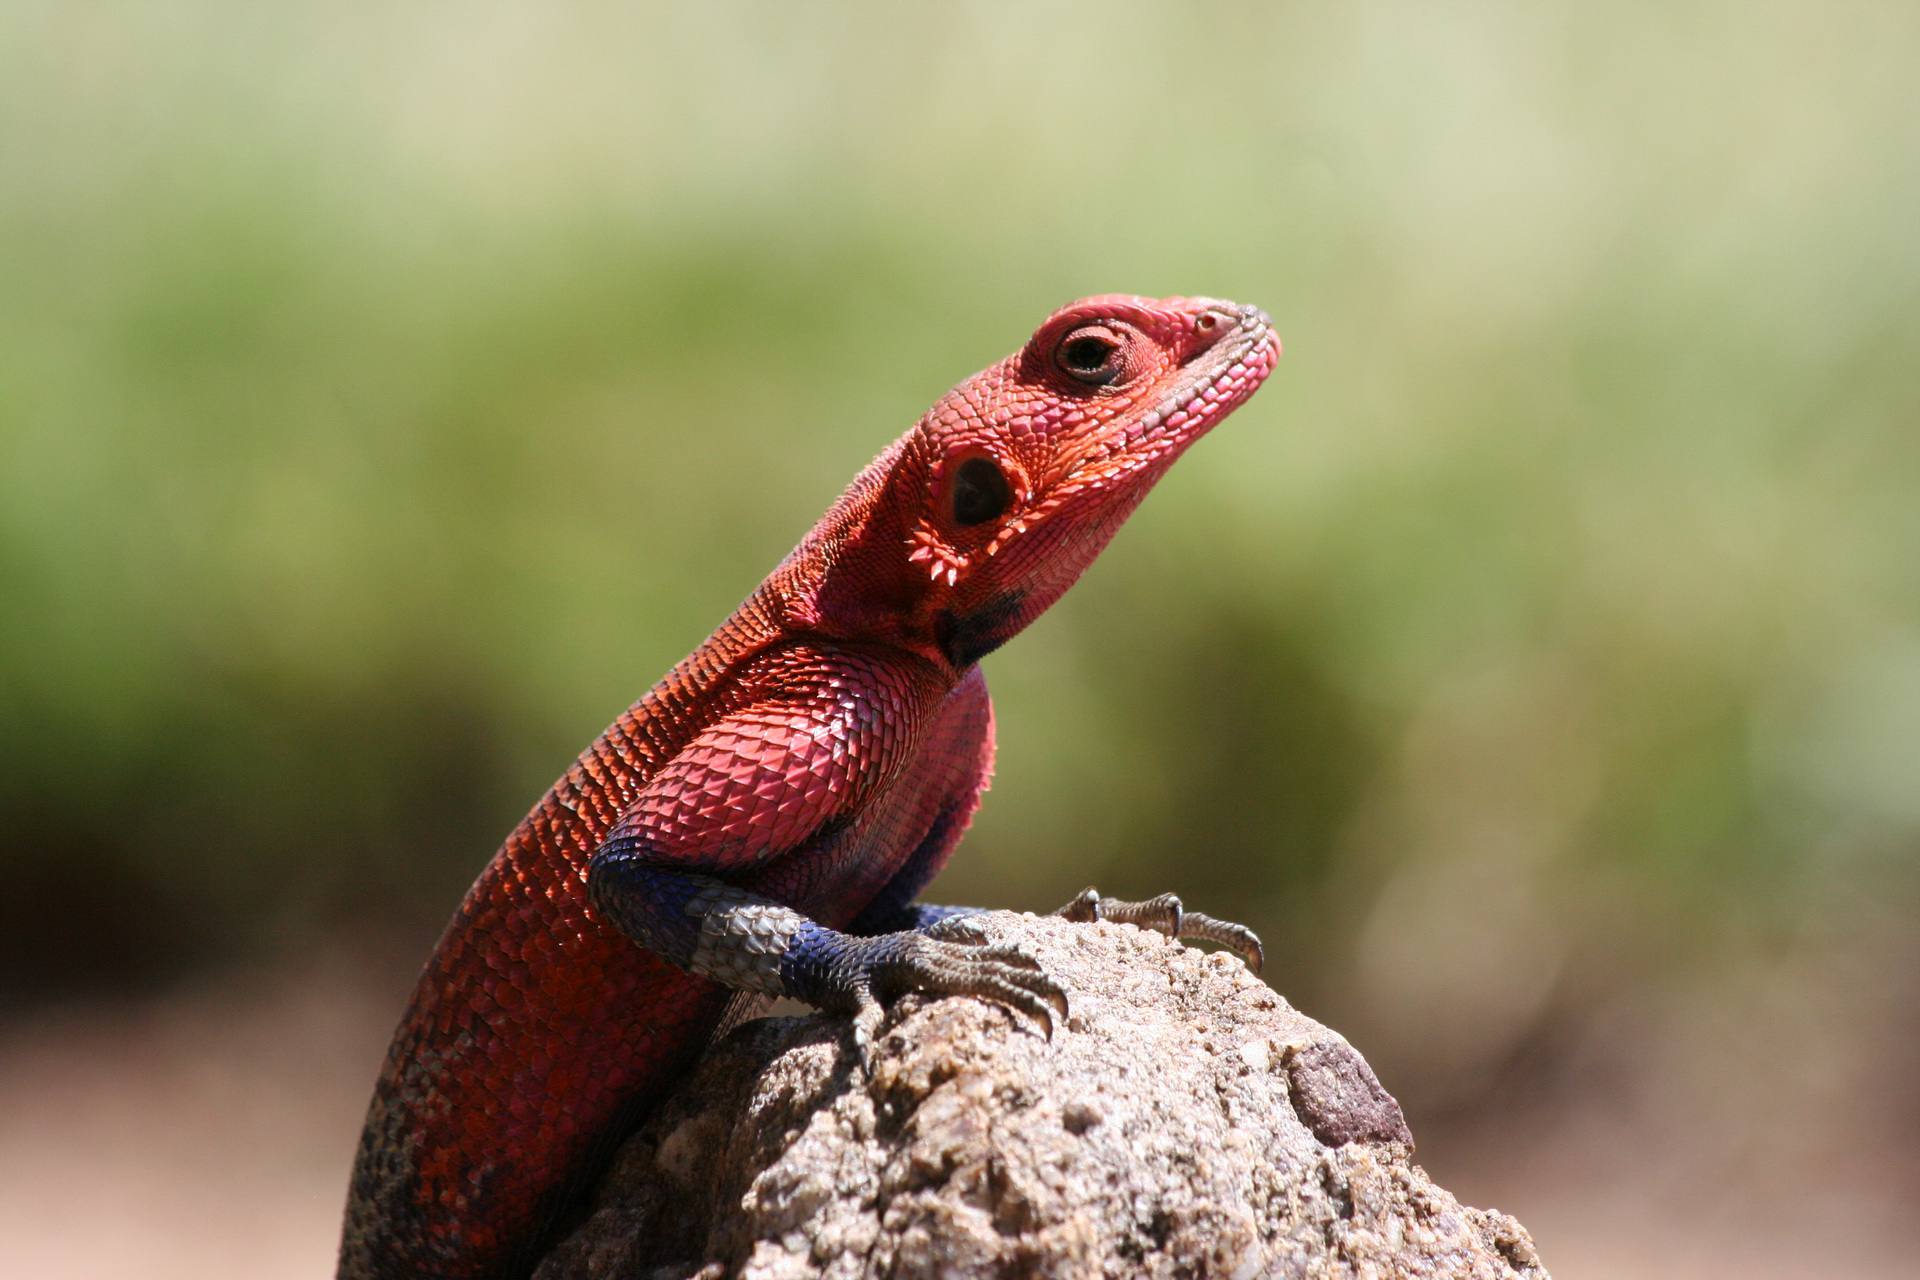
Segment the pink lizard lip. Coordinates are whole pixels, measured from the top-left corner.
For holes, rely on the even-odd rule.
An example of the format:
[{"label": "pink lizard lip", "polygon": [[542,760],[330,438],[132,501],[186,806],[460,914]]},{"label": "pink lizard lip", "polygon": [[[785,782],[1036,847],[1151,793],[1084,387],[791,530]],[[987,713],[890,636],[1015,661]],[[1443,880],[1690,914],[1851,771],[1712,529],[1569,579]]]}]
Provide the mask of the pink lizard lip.
[{"label": "pink lizard lip", "polygon": [[1161,432],[1190,443],[1220,418],[1244,401],[1271,373],[1281,353],[1281,342],[1266,313],[1255,307],[1223,303],[1216,308],[1237,318],[1234,328],[1190,362],[1196,378],[1169,391],[1145,417],[1129,425],[1127,439],[1130,446]]}]

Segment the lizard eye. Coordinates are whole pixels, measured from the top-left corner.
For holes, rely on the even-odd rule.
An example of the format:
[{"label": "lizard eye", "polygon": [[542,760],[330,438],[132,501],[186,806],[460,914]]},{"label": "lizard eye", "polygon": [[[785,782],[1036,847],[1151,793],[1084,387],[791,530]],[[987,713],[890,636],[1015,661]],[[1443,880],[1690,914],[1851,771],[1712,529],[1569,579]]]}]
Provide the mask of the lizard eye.
[{"label": "lizard eye", "polygon": [[949,500],[954,524],[963,527],[972,527],[992,521],[1004,514],[1013,501],[1013,489],[1003,471],[990,457],[977,456],[968,459],[955,470],[949,488]]},{"label": "lizard eye", "polygon": [[1076,329],[1066,335],[1056,349],[1055,359],[1061,369],[1076,380],[1094,386],[1110,385],[1118,379],[1124,370],[1120,343],[1113,331],[1104,326],[1095,325]]}]

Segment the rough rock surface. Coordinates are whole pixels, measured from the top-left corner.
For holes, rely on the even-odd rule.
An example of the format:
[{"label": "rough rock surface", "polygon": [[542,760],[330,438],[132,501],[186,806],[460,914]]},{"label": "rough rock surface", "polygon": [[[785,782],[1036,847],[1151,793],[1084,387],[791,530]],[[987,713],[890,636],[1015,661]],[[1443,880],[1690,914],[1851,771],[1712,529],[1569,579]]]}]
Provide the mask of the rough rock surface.
[{"label": "rough rock surface", "polygon": [[1024,945],[1070,993],[1072,1015],[1051,1039],[979,999],[902,1000],[875,1043],[871,1073],[858,1068],[847,1019],[813,1016],[752,1021],[718,1043],[675,1095],[625,1146],[595,1196],[593,1212],[543,1261],[535,1280],[824,1277],[1518,1277],[1546,1278],[1528,1233],[1508,1215],[1463,1207],[1411,1162],[1412,1142],[1397,1104],[1343,1038],[1298,1013],[1232,956],[1205,954],[1133,928],[994,914],[988,932]]}]

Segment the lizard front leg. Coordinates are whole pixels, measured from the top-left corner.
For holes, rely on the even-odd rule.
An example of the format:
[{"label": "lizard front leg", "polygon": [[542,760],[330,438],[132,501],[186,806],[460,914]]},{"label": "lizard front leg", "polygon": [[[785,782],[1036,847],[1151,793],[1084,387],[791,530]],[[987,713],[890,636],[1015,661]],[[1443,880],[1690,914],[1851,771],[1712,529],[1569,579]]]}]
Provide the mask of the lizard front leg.
[{"label": "lizard front leg", "polygon": [[791,997],[827,1010],[855,1015],[858,1038],[867,1039],[884,1005],[906,993],[974,995],[1008,1006],[1039,1022],[1050,1036],[1055,1014],[1067,1015],[1065,993],[1018,947],[934,936],[926,931],[904,930],[862,937],[823,926],[801,912],[713,877],[654,865],[604,850],[595,860],[589,885],[597,908],[639,943],[688,971],[736,990]]},{"label": "lizard front leg", "polygon": [[778,656],[778,678],[764,682],[769,692],[706,727],[635,795],[588,865],[588,893],[596,911],[641,945],[688,971],[740,990],[782,995],[856,1015],[856,1031],[865,1039],[884,1003],[908,991],[981,996],[1022,1012],[1048,1028],[1065,1010],[1065,994],[1022,951],[905,928],[868,937],[827,927],[801,909],[809,902],[831,906],[848,883],[873,882],[876,860],[891,869],[903,856],[884,846],[882,814],[894,789],[924,787],[930,759],[916,748],[943,726],[946,692],[923,673],[894,661],[850,653],[795,652]]}]

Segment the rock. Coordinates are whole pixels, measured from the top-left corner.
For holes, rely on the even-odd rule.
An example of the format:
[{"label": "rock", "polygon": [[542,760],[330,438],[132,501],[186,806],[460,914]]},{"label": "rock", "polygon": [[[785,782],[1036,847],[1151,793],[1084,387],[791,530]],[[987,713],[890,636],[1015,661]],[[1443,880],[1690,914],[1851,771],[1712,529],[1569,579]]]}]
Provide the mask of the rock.
[{"label": "rock", "polygon": [[1003,1009],[969,998],[901,1000],[876,1041],[871,1072],[860,1070],[847,1019],[819,1015],[751,1021],[717,1043],[685,1082],[623,1147],[595,1196],[591,1214],[544,1259],[535,1280],[1038,1276],[1547,1278],[1528,1233],[1510,1216],[1464,1207],[1411,1162],[1412,1141],[1398,1105],[1344,1038],[1298,1013],[1233,957],[1190,949],[1135,928],[995,913],[986,924],[995,940],[1017,940],[1069,991],[1073,1012],[1050,1040]]}]

